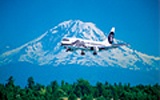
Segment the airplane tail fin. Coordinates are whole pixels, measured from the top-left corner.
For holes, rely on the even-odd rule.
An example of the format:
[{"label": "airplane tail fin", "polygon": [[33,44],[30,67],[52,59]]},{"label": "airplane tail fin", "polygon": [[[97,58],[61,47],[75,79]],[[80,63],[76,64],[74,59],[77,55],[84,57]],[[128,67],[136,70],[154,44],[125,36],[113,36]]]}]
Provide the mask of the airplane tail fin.
[{"label": "airplane tail fin", "polygon": [[111,29],[109,34],[108,37],[108,41],[111,45],[113,43],[115,31],[115,27],[111,27],[113,28]]}]

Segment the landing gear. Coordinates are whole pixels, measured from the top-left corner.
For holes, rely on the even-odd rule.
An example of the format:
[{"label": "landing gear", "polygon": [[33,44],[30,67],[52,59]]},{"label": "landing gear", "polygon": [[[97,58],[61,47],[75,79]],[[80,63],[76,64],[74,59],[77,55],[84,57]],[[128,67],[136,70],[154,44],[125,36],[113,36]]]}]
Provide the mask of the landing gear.
[{"label": "landing gear", "polygon": [[97,55],[97,52],[95,51],[94,50],[93,55]]},{"label": "landing gear", "polygon": [[97,47],[90,47],[90,50],[93,51],[93,55],[97,55],[97,53],[99,50],[99,48]]},{"label": "landing gear", "polygon": [[94,49],[94,47],[91,47],[90,50],[93,51]]},{"label": "landing gear", "polygon": [[81,54],[81,55],[85,55],[85,53],[82,49]]}]

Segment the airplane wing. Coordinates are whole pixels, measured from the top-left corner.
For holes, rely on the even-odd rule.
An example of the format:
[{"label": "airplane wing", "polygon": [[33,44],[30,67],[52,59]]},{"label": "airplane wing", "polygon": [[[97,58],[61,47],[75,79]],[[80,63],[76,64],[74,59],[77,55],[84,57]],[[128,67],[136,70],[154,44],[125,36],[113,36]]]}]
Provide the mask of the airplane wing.
[{"label": "airplane wing", "polygon": [[106,50],[110,49],[117,48],[121,46],[125,46],[129,44],[113,44],[110,46],[104,46],[98,47],[100,51],[101,50]]},{"label": "airplane wing", "polygon": [[70,45],[77,47],[82,47],[87,48],[84,42],[82,41],[77,40]]},{"label": "airplane wing", "polygon": [[123,44],[112,44],[112,47],[116,48],[120,46],[125,46],[129,44],[125,44],[121,43]]}]

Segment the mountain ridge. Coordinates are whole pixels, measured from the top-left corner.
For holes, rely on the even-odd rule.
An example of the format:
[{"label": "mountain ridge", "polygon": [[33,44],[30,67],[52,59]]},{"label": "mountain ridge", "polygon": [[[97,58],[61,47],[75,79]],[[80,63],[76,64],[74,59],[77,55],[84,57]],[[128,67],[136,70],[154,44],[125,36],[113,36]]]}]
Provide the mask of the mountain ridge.
[{"label": "mountain ridge", "polygon": [[[99,66],[106,67],[115,66],[124,68],[128,68],[131,70],[136,70],[145,69],[150,70],[152,69],[159,70],[159,67],[160,57],[149,56],[149,55],[140,52],[133,49],[128,46],[125,46],[114,49],[99,52],[97,56],[93,56],[91,52],[86,52],[86,55],[82,56],[80,55],[80,51],[70,52],[66,52],[60,45],[60,41],[61,41],[63,37],[74,37],[86,39],[88,40],[101,41],[105,40],[107,38],[104,33],[99,29],[96,26],[96,25],[90,22],[83,22],[79,20],[68,20],[70,21],[65,21],[52,28],[44,33],[39,37],[15,49],[5,52],[4,53],[0,55],[0,66],[11,63],[16,62],[26,62],[39,65],[41,66],[46,65],[50,65],[54,66],[65,65],[75,64],[85,66]],[[115,43],[124,42],[119,40],[115,39]],[[148,66],[145,68],[141,67],[143,66]]]}]

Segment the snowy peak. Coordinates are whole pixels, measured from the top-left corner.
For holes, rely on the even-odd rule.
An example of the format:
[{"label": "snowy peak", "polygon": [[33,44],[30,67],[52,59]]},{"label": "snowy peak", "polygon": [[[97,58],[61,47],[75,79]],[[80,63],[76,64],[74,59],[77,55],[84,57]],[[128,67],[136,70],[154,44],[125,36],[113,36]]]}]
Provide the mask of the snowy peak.
[{"label": "snowy peak", "polygon": [[[98,41],[102,41],[107,38],[103,32],[98,28],[97,29],[96,25],[90,22],[83,22],[79,20],[68,20],[70,21],[65,21],[59,24],[46,32],[37,38],[17,48],[10,51],[4,52],[4,53],[0,55],[0,66],[11,63],[27,62],[33,64],[39,65],[41,66],[45,65],[56,66],[66,65],[66,66],[74,64],[74,65],[81,66],[91,66],[116,67],[127,68],[131,70],[143,70],[141,69],[153,70],[151,69],[159,70],[160,58],[160,57],[149,56],[149,55],[140,52],[135,50],[128,46],[125,46],[114,49],[107,50],[99,52],[96,56],[91,53],[93,52],[86,52],[86,55],[82,56],[79,50],[72,52],[66,52],[66,50],[62,47],[60,45],[62,38],[67,37],[75,37],[85,39]],[[124,42],[116,39],[115,38],[115,43],[119,43],[119,42],[123,43]]]},{"label": "snowy peak", "polygon": [[105,39],[106,37],[102,31],[96,27],[96,25],[90,22],[83,22],[79,20],[68,20],[70,21],[66,21],[61,23],[52,29],[50,30],[53,31],[52,33],[58,32],[54,30],[60,30],[64,32],[65,33],[65,37],[74,37],[86,39],[90,40],[101,41]]}]

